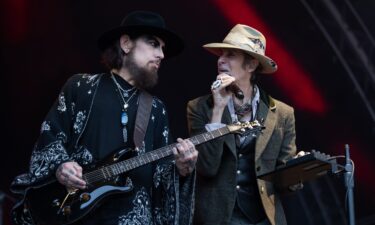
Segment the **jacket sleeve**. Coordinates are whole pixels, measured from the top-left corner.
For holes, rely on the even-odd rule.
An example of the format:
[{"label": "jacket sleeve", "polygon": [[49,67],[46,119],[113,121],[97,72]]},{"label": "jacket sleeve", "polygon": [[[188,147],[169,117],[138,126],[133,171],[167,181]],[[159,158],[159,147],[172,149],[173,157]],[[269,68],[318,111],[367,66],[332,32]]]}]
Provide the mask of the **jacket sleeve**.
[{"label": "jacket sleeve", "polygon": [[67,81],[60,92],[56,100],[46,116],[41,126],[40,134],[33,149],[30,162],[29,171],[25,174],[16,177],[11,186],[11,190],[17,193],[17,189],[37,184],[41,184],[47,179],[54,175],[55,171],[60,164],[67,161],[76,161],[80,164],[88,164],[92,159],[91,155],[85,148],[75,149],[75,143],[83,132],[86,123],[88,119],[90,104],[92,104],[94,94],[99,83],[100,75],[82,74],[76,74]]},{"label": "jacket sleeve", "polygon": [[[223,154],[224,144],[225,146],[224,140],[229,137],[226,136],[215,139],[217,140],[207,142],[198,146],[197,149],[199,151],[199,155],[196,166],[197,172],[199,174],[202,176],[211,177],[215,176],[219,170]],[[188,127],[190,136],[197,135],[206,132],[205,126],[210,120],[209,115],[211,112],[205,100],[200,98],[188,102],[187,109],[187,113]]]},{"label": "jacket sleeve", "polygon": [[36,185],[42,185],[53,176],[56,169],[61,163],[69,160],[69,156],[67,150],[67,145],[70,136],[73,116],[72,107],[73,103],[72,86],[72,79],[69,79],[62,89],[58,97],[46,116],[41,126],[40,134],[34,146],[32,153],[28,172],[15,177],[10,187],[10,189],[13,193],[18,194],[22,197],[21,201],[16,203],[12,210],[12,219],[15,224],[33,224],[32,220],[28,211],[23,206],[24,199],[27,188]]},{"label": "jacket sleeve", "polygon": [[[193,209],[195,173],[193,173],[182,179],[174,162],[171,158],[167,157],[167,159],[159,161],[156,166],[153,179],[154,186],[153,199],[153,204],[154,222],[158,225],[188,225],[192,223]],[[155,136],[154,144],[155,148],[163,147],[172,143],[171,136],[169,130],[167,113],[164,105],[157,99],[153,101],[159,102],[156,110],[155,115],[158,119],[158,121],[155,117],[154,137]]]},{"label": "jacket sleeve", "polygon": [[18,176],[13,182],[12,186],[23,185],[27,186],[44,180],[53,175],[56,169],[61,163],[69,160],[69,156],[67,150],[67,144],[71,135],[73,123],[72,102],[72,79],[69,79],[64,86],[58,96],[45,118],[41,126],[40,134],[34,146],[30,161],[28,173]]}]

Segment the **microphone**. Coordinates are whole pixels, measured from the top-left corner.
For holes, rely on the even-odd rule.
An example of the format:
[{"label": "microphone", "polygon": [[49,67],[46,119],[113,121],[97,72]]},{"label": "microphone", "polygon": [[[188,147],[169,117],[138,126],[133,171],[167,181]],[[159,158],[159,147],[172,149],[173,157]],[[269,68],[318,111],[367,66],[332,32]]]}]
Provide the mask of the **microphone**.
[{"label": "microphone", "polygon": [[226,90],[232,92],[235,96],[237,98],[241,100],[244,99],[244,95],[242,91],[236,84],[232,83],[232,84],[226,87]]}]

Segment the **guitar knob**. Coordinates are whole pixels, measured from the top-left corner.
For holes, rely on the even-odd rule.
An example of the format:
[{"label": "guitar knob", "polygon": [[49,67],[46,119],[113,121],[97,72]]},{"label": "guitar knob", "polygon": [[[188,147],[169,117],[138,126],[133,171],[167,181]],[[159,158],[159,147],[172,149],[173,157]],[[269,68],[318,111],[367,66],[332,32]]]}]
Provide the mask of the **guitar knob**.
[{"label": "guitar knob", "polygon": [[71,210],[70,206],[67,206],[63,207],[62,211],[64,216],[69,216],[71,214]]},{"label": "guitar knob", "polygon": [[54,201],[53,199],[52,206],[55,207],[59,207],[60,206],[60,202],[59,199],[55,199]]},{"label": "guitar knob", "polygon": [[86,202],[90,200],[91,198],[90,194],[88,193],[83,193],[80,195],[80,199],[82,202]]}]

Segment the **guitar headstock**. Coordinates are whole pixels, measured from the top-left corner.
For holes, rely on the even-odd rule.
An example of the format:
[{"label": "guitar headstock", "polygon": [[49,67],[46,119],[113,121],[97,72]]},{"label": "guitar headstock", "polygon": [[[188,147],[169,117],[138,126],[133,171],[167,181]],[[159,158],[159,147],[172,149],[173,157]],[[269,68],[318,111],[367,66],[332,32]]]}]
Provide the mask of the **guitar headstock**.
[{"label": "guitar headstock", "polygon": [[246,134],[257,132],[262,130],[266,128],[262,125],[256,120],[249,122],[238,122],[233,124],[227,125],[228,128],[231,133]]}]

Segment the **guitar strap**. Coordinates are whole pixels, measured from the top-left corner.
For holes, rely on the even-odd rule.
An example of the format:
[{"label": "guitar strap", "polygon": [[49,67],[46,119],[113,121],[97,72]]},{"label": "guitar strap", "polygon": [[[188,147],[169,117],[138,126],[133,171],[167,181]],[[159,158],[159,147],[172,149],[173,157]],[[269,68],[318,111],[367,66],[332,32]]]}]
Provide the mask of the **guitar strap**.
[{"label": "guitar strap", "polygon": [[140,95],[138,108],[135,122],[134,135],[134,143],[136,148],[140,148],[144,145],[142,143],[144,139],[146,132],[152,107],[152,101],[153,99],[151,95],[145,91],[141,91]]}]

